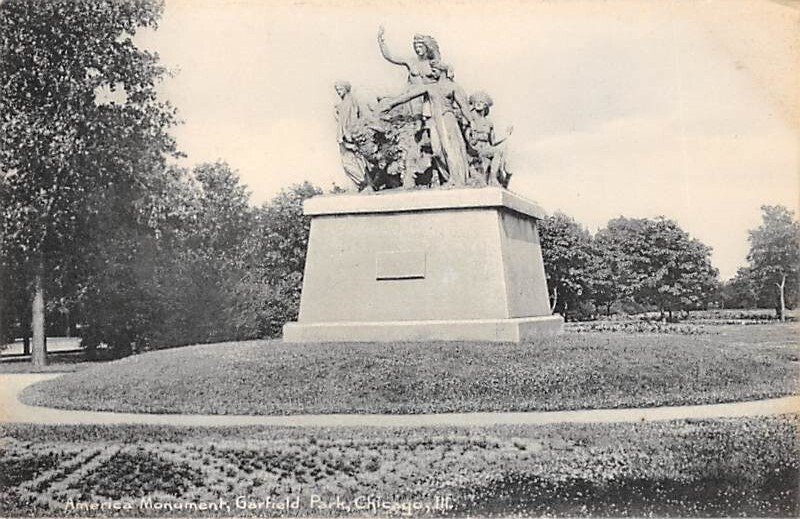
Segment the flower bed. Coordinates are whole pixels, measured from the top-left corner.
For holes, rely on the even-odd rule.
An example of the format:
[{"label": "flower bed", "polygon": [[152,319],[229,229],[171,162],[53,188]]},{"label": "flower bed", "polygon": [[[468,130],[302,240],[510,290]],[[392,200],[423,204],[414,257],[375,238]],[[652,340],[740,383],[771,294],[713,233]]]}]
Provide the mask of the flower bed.
[{"label": "flower bed", "polygon": [[[358,509],[368,496],[378,497],[402,514],[404,503],[423,503],[431,508],[412,515],[636,515],[715,515],[796,516],[798,512],[798,478],[800,474],[800,448],[796,431],[800,423],[796,415],[783,417],[600,425],[500,426],[477,429],[458,428],[324,429],[254,428],[220,429],[76,426],[70,427],[0,426],[0,433],[10,439],[2,449],[0,471],[16,477],[16,486],[6,479],[0,487],[1,515],[106,515],[100,512],[78,508],[84,503],[130,503],[132,508],[115,512],[123,516],[196,515],[190,504],[227,501],[229,508],[204,511],[206,515],[315,516],[373,515],[369,509]],[[53,471],[63,475],[33,486],[24,482],[35,476],[9,461],[21,455],[43,456],[64,451]],[[298,499],[298,510],[247,509],[247,503],[265,503],[268,496],[273,503]],[[97,452],[79,464],[69,463],[71,452]],[[312,498],[349,505],[335,508],[316,507]],[[376,516],[397,515],[378,509]]]}]

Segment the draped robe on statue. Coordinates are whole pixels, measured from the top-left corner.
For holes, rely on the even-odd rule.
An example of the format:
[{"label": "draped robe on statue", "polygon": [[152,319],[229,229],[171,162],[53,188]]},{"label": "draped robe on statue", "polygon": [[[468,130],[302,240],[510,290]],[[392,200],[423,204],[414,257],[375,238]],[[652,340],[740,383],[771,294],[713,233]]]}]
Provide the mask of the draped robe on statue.
[{"label": "draped robe on statue", "polygon": [[357,126],[361,113],[360,107],[352,94],[348,93],[336,107],[335,113],[337,125],[337,140],[340,150],[342,163],[345,173],[359,190],[364,188],[368,184],[366,160],[359,154],[355,152],[355,142],[353,138],[353,133]]}]

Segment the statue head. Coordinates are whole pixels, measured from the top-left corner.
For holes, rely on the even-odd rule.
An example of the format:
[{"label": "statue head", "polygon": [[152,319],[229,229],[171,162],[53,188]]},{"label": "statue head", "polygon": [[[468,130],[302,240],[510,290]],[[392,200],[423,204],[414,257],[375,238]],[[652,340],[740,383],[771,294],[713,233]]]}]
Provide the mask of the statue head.
[{"label": "statue head", "polygon": [[337,94],[340,98],[344,98],[346,94],[351,91],[351,84],[346,81],[336,81],[334,85]]},{"label": "statue head", "polygon": [[447,78],[451,80],[454,79],[454,72],[452,67],[447,64],[442,62],[436,59],[430,61],[431,70],[434,76],[437,79]]},{"label": "statue head", "polygon": [[485,91],[479,91],[474,93],[469,96],[468,100],[470,104],[476,112],[483,114],[488,114],[490,109],[493,104],[493,100]]},{"label": "statue head", "polygon": [[422,35],[418,34],[413,37],[413,46],[415,53],[419,59],[432,60],[439,59],[440,55],[438,44],[434,38],[428,35]]}]

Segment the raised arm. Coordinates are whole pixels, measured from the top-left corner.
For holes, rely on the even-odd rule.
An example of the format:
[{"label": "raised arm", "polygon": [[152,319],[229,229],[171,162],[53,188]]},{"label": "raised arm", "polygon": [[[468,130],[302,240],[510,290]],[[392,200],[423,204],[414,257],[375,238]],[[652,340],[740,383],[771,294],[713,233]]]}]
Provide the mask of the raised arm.
[{"label": "raised arm", "polygon": [[388,61],[393,64],[403,66],[408,69],[411,69],[407,62],[393,56],[389,50],[384,38],[384,27],[380,25],[378,32],[378,37],[377,37],[380,50],[383,57]]}]

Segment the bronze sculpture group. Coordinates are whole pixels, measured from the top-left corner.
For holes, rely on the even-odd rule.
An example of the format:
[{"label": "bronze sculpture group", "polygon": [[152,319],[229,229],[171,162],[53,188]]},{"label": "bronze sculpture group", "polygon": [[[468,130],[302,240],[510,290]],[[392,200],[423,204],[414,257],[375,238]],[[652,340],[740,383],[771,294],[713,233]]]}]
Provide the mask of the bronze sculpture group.
[{"label": "bronze sculpture group", "polygon": [[379,98],[376,103],[364,108],[356,101],[349,82],[336,82],[335,89],[341,101],[336,105],[337,135],[344,170],[356,190],[369,192],[387,189],[445,186],[508,186],[511,175],[506,166],[506,137],[497,140],[489,115],[493,100],[485,92],[476,92],[468,97],[455,81],[452,67],[442,62],[437,42],[431,36],[417,35],[413,41],[415,57],[407,60],[394,57],[385,44],[382,26],[378,34],[379,48],[384,58],[391,63],[405,67],[409,74],[405,90],[398,95]]}]

